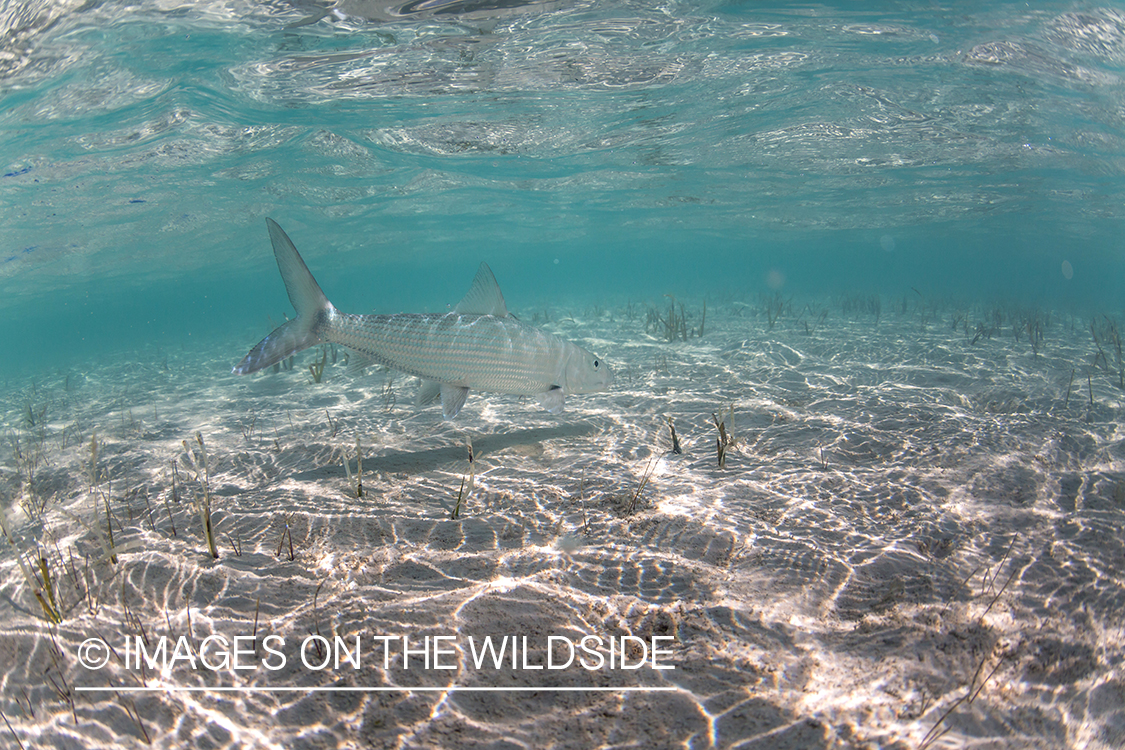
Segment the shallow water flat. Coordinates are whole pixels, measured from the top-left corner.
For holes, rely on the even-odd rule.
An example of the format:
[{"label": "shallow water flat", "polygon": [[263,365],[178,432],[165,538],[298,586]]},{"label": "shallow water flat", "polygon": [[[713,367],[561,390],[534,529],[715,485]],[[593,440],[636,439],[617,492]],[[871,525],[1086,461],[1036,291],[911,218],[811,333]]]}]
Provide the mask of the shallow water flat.
[{"label": "shallow water flat", "polygon": [[[1125,17],[1112,3],[0,1],[0,743],[16,747],[1117,748],[1125,746]],[[337,345],[271,361],[264,373],[229,374],[252,345],[289,325],[291,310],[261,226],[272,216],[292,234],[323,290],[357,321],[441,321],[485,262],[503,283],[504,300],[521,322],[604,357],[614,373],[612,388],[571,388],[562,414],[558,378],[471,379],[502,391],[415,409],[416,383],[371,366],[355,373],[353,354]],[[436,382],[450,361],[412,365]]]},{"label": "shallow water flat", "polygon": [[[917,746],[932,729],[1005,747],[1024,747],[1052,736],[1077,745],[1110,747],[1116,729],[1112,692],[1125,647],[1117,618],[1124,601],[1122,392],[1109,370],[1072,382],[1072,363],[1089,357],[1093,346],[1073,335],[1083,321],[1053,314],[1038,353],[1007,324],[983,341],[949,325],[958,310],[920,305],[879,319],[831,310],[814,331],[788,312],[770,326],[762,311],[711,299],[704,336],[670,343],[624,305],[567,318],[565,334],[579,341],[618,341],[606,354],[624,365],[615,391],[587,396],[561,419],[545,414],[527,399],[492,395],[471,401],[459,423],[444,422],[438,408],[414,409],[411,380],[391,373],[349,374],[340,357],[316,384],[302,367],[240,380],[224,373],[228,360],[205,351],[169,353],[165,367],[108,366],[40,379],[9,399],[46,407],[41,425],[11,424],[5,462],[14,465],[14,440],[40,456],[24,493],[13,474],[4,481],[32,518],[10,514],[13,536],[29,561],[37,539],[54,572],[61,623],[50,632],[8,549],[4,644],[32,656],[6,673],[38,713],[11,718],[18,733],[94,747],[104,743],[273,745],[363,742],[410,747],[471,746],[488,739],[540,745],[553,736],[575,746],[769,743],[773,747]],[[539,670],[565,639],[668,636],[670,670]],[[71,710],[42,674],[76,689],[104,686],[221,688],[676,687],[675,693],[284,692],[83,694]],[[246,671],[176,664],[138,669],[125,644],[143,634],[150,640],[185,637],[215,664],[217,638],[258,637]],[[363,664],[311,669],[298,659],[297,645],[313,634],[363,641]],[[404,667],[394,646],[388,664],[372,639],[406,635],[417,650],[427,637],[448,639],[450,671]],[[476,665],[472,656],[485,636],[529,638],[520,662]],[[105,637],[119,655],[101,670],[84,669],[72,655],[93,632]],[[193,503],[208,485],[220,557],[211,561]],[[716,466],[717,417],[731,436],[724,469]],[[112,518],[116,564],[103,555],[105,505]],[[264,648],[266,635],[289,660],[275,671]],[[463,493],[469,440],[475,452],[471,493]],[[363,456],[362,497],[355,497],[356,441]],[[673,455],[668,420],[675,426],[682,453]],[[197,431],[208,455],[203,477]],[[954,706],[972,688],[973,703]]]}]

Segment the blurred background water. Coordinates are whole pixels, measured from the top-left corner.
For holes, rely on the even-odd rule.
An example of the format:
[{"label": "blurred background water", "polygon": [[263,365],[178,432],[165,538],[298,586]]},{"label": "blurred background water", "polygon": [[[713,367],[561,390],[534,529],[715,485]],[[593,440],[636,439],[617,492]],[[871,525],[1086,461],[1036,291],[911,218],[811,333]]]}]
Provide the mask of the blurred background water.
[{"label": "blurred background water", "polygon": [[514,311],[557,300],[591,301],[697,294],[916,294],[1116,313],[1125,304],[1125,10],[1120,3],[1050,2],[520,2],[516,0],[343,0],[339,2],[4,2],[0,3],[0,311],[5,374],[152,344],[165,347],[243,336],[248,347],[288,310],[262,218],[271,215],[289,232],[333,303],[347,312],[439,311],[463,295],[480,260],[490,262]]}]

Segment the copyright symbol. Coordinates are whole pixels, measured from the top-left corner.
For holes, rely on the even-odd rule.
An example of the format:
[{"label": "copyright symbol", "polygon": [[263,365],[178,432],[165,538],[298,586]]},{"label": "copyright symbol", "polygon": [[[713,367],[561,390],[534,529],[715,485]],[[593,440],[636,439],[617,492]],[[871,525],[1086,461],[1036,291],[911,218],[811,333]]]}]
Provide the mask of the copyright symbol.
[{"label": "copyright symbol", "polygon": [[110,657],[110,651],[106,643],[99,638],[91,637],[82,642],[77,650],[77,657],[80,663],[86,668],[92,670],[96,670],[100,669],[106,665]]}]

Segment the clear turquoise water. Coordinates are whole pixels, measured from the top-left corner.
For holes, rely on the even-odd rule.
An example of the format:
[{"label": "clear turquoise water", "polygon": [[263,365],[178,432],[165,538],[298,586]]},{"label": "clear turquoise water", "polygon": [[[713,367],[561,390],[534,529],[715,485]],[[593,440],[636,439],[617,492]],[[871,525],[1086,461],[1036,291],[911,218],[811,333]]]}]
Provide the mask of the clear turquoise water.
[{"label": "clear turquoise water", "polygon": [[239,2],[176,4],[143,0],[137,3],[3,2],[0,12],[0,301],[7,369],[67,361],[101,352],[259,333],[288,306],[270,254],[263,216],[283,224],[338,307],[356,312],[439,309],[461,296],[481,259],[491,263],[514,310],[555,299],[647,299],[666,294],[830,294],[844,291],[1009,300],[1114,313],[1123,309],[1125,193],[1125,12],[1120,4],[972,2],[787,3],[687,2],[559,2],[457,15],[468,4],[430,3],[438,10],[396,16],[371,10],[391,3],[338,3],[339,14],[289,29],[317,10],[311,3]]}]

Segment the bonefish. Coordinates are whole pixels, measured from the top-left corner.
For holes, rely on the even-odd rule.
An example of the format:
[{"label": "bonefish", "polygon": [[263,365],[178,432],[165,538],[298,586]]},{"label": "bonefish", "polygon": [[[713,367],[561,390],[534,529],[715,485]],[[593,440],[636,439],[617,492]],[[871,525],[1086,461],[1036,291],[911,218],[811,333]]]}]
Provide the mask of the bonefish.
[{"label": "bonefish", "polygon": [[363,315],[341,313],[327,299],[288,236],[277,223],[267,217],[266,221],[280,273],[297,316],[261,340],[232,371],[240,376],[266,368],[302,350],[323,343],[334,343],[353,350],[366,359],[422,379],[418,402],[424,403],[440,396],[444,418],[452,419],[461,411],[470,390],[532,396],[550,413],[562,413],[566,395],[596,392],[607,388],[614,382],[611,368],[598,357],[573,343],[522,322],[508,313],[501,291],[490,268],[482,262],[468,293],[450,313]]}]

